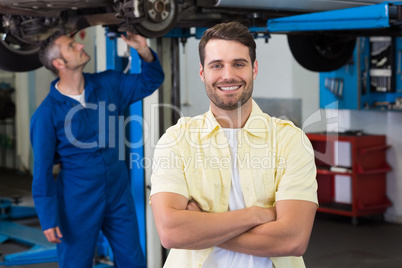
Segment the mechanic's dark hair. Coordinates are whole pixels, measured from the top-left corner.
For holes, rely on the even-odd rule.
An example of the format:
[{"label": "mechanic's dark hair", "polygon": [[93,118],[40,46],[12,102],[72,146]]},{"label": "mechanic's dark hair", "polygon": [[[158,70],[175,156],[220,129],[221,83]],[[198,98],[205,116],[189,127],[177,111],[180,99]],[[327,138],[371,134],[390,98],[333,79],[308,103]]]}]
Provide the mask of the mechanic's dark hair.
[{"label": "mechanic's dark hair", "polygon": [[39,53],[39,59],[44,66],[45,67],[50,70],[57,75],[59,71],[57,69],[53,64],[53,60],[58,58],[62,58],[61,51],[60,53],[60,48],[56,45],[55,44],[55,40],[59,38],[60,37],[65,35],[65,33],[61,31],[57,31],[50,36],[44,41],[42,42],[41,47]]},{"label": "mechanic's dark hair", "polygon": [[221,23],[214,26],[206,30],[203,35],[199,43],[199,55],[202,66],[204,67],[205,53],[205,49],[206,45],[210,40],[217,39],[224,40],[235,41],[239,42],[249,48],[249,53],[251,60],[251,64],[253,65],[256,58],[256,44],[253,36],[250,32],[247,27],[242,24],[238,22],[230,22],[228,23]]}]

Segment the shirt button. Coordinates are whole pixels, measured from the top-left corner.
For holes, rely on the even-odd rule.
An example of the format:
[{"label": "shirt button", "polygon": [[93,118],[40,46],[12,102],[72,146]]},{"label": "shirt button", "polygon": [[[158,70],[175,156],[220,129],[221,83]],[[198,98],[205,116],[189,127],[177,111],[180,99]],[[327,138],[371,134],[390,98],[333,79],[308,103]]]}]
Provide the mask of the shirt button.
[{"label": "shirt button", "polygon": [[199,174],[198,171],[194,171],[194,175],[198,175]]}]

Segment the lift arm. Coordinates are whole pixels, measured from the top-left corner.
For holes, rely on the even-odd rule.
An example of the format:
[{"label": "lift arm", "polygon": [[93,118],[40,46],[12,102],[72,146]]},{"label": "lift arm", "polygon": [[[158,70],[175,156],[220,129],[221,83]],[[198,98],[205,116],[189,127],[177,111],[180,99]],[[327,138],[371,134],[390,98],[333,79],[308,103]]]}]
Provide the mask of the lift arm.
[{"label": "lift arm", "polygon": [[358,7],[320,12],[306,14],[280,18],[268,20],[267,25],[268,31],[272,33],[277,32],[304,31],[347,30],[377,29],[382,28],[388,28],[402,23],[402,2],[384,2],[380,4]]}]

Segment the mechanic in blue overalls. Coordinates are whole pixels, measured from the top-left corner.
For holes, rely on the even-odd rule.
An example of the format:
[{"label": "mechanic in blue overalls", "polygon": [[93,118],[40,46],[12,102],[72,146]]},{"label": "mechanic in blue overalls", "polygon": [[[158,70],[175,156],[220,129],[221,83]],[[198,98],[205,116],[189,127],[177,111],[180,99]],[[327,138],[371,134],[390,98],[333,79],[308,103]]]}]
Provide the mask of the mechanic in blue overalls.
[{"label": "mechanic in blue overalls", "polygon": [[[59,266],[63,268],[92,268],[95,248],[100,230],[107,238],[113,251],[116,267],[147,267],[140,245],[136,214],[130,187],[128,168],[123,160],[122,145],[126,141],[117,131],[124,123],[122,116],[129,105],[153,93],[163,82],[164,74],[156,54],[150,49],[142,36],[127,32],[127,36],[121,37],[130,47],[136,49],[141,59],[141,74],[125,74],[114,71],[107,71],[93,74],[83,73],[83,69],[90,59],[83,46],[70,37],[59,33],[55,34],[45,41],[40,52],[40,57],[42,64],[60,77],[51,83],[50,92],[35,112],[31,120],[31,139],[34,155],[34,163],[32,192],[35,205],[42,228],[47,239],[53,243],[57,243]],[[60,164],[60,171],[56,180],[52,173],[54,164]]]}]

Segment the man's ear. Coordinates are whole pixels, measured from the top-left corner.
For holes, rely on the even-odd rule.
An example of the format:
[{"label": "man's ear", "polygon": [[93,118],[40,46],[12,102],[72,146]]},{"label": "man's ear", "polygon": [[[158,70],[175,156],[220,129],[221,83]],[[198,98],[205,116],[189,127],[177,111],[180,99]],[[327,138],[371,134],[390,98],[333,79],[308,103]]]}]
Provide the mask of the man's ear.
[{"label": "man's ear", "polygon": [[64,68],[65,64],[65,62],[60,58],[56,58],[58,59],[54,59],[52,62],[53,66],[57,68],[59,70],[63,68]]},{"label": "man's ear", "polygon": [[257,76],[258,72],[258,62],[256,59],[253,65],[253,80],[255,80]]},{"label": "man's ear", "polygon": [[199,74],[202,82],[206,82],[204,80],[204,69],[201,63],[200,64],[200,69]]}]

